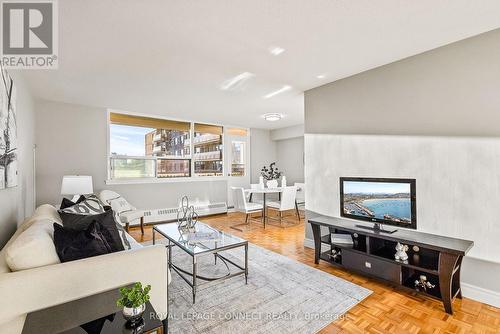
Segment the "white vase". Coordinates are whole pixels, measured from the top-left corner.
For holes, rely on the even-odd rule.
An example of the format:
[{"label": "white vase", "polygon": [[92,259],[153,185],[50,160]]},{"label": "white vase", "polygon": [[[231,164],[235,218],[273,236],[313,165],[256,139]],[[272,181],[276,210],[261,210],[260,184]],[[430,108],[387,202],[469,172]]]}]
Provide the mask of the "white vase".
[{"label": "white vase", "polygon": [[287,185],[287,183],[286,176],[282,176],[281,183],[281,187],[286,187]]},{"label": "white vase", "polygon": [[260,176],[259,179],[259,187],[260,189],[264,189],[264,180],[263,176]]},{"label": "white vase", "polygon": [[274,179],[272,180],[267,181],[267,187],[270,188],[277,188],[278,186],[278,181]]}]

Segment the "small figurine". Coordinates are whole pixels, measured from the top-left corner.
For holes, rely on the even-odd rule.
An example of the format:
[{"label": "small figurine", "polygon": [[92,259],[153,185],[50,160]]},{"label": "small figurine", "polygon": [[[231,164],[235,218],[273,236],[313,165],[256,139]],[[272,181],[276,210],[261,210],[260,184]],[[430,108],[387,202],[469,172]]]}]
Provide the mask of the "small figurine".
[{"label": "small figurine", "polygon": [[339,250],[332,249],[331,252],[332,253],[328,256],[334,260],[339,259],[341,255],[341,251]]},{"label": "small figurine", "polygon": [[408,252],[409,248],[407,245],[402,244],[398,242],[395,248],[397,252],[396,253],[394,256],[397,261],[406,261],[408,260],[408,256],[406,252],[407,250]]},{"label": "small figurine", "polygon": [[426,289],[431,289],[435,287],[435,285],[431,284],[428,280],[427,282],[427,277],[424,275],[420,275],[419,278],[419,280],[415,280],[415,287],[419,292],[421,288],[425,293],[428,290]]}]

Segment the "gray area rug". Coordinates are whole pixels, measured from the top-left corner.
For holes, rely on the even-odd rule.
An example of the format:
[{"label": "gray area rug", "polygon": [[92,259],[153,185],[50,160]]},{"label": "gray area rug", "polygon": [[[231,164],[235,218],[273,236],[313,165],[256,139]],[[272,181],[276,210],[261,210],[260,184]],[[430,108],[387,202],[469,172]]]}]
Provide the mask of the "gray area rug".
[{"label": "gray area rug", "polygon": [[[193,306],[191,289],[176,272],[172,272],[172,282],[169,286],[169,333],[215,333],[219,334],[232,333],[316,333],[330,323],[343,317],[347,311],[372,293],[370,290],[255,245],[249,243],[249,270],[248,285],[242,275],[224,281],[207,283],[200,280],[195,304]],[[215,266],[213,254],[198,258],[198,274],[210,277],[220,277],[228,272],[226,266],[219,260]],[[191,258],[174,246],[173,263],[191,273]],[[220,253],[237,263],[244,264],[244,250],[241,248]],[[235,270],[234,266],[229,265],[230,270]]]}]

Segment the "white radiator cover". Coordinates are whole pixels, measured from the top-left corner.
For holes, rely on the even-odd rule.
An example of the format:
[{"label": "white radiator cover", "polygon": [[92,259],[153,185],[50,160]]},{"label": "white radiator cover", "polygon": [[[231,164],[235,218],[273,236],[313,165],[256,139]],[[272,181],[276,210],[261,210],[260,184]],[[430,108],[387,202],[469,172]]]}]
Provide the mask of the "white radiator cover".
[{"label": "white radiator cover", "polygon": [[[177,207],[173,207],[171,208],[167,208],[147,210],[144,211],[144,223],[151,223],[167,221],[172,221],[177,219]],[[201,204],[194,205],[195,211],[200,217],[217,214],[227,213],[228,210],[226,202],[220,202],[216,203]],[[131,226],[139,225],[140,221],[139,220],[132,222]]]}]

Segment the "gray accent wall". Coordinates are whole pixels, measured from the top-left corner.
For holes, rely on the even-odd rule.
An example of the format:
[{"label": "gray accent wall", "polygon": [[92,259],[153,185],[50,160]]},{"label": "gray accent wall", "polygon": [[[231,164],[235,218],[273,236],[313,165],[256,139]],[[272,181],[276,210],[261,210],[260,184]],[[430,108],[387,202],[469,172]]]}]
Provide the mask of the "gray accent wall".
[{"label": "gray accent wall", "polygon": [[362,134],[404,135],[465,136],[500,136],[500,30],[496,30],[371,70],[305,92],[305,133]]},{"label": "gray accent wall", "polygon": [[[394,177],[417,178],[417,224],[420,231],[473,240],[476,244],[463,262],[462,282],[464,286],[464,295],[500,307],[500,231],[497,210],[500,200],[500,58],[500,29],[455,43],[307,91],[305,95],[305,159],[306,209],[328,215],[339,216],[339,176]],[[306,239],[313,239],[309,227],[306,231]]]},{"label": "gray accent wall", "polygon": [[37,155],[37,205],[45,203],[59,204],[61,200],[60,189],[63,175],[93,175],[94,189],[95,193],[105,189],[113,190],[121,194],[134,206],[145,209],[166,208],[176,206],[180,197],[187,194],[192,201],[203,202],[224,202],[227,198],[227,180],[194,181],[109,185],[105,183],[107,176],[107,112],[105,108],[101,108],[48,101],[38,100],[36,104],[36,139],[38,148]]},{"label": "gray accent wall", "polygon": [[17,89],[17,126],[18,148],[18,183],[17,187],[0,190],[0,249],[2,248],[26,217],[30,216],[34,209],[33,168],[34,125],[34,102],[30,91],[25,82],[24,78],[17,71],[8,71],[13,79]]}]

